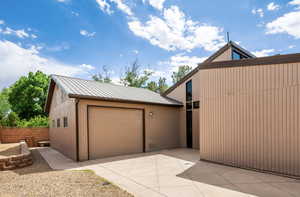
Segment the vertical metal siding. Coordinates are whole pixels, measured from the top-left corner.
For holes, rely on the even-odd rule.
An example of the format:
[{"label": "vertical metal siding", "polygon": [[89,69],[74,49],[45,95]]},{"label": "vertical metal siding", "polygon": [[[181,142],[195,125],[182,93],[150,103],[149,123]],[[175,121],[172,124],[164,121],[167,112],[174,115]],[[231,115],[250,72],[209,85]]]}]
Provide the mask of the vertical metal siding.
[{"label": "vertical metal siding", "polygon": [[200,136],[200,157],[203,159],[245,168],[254,168],[259,170],[270,171],[291,175],[300,176],[300,127],[299,123],[300,119],[299,113],[300,109],[300,88],[299,84],[300,78],[300,63],[291,63],[289,64],[283,64],[259,66],[238,67],[200,70],[199,82],[200,84],[200,114],[199,118]]}]

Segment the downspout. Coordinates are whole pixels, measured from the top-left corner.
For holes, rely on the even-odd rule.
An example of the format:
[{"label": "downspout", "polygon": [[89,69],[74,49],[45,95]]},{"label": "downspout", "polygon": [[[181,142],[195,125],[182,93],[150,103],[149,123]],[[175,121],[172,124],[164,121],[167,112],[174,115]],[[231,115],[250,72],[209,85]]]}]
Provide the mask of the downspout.
[{"label": "downspout", "polygon": [[76,121],[76,161],[79,161],[79,135],[78,120],[78,107],[79,99],[75,99],[75,104],[76,102],[75,107],[75,117],[76,115],[75,119],[76,117],[75,123]]}]

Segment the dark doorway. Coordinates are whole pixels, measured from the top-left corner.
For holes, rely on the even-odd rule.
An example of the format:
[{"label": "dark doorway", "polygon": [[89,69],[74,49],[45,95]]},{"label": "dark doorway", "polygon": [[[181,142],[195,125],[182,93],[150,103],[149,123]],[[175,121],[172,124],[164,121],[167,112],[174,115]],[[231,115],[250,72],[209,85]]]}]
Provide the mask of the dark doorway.
[{"label": "dark doorway", "polygon": [[193,142],[192,127],[192,111],[186,111],[186,134],[187,144],[187,148],[193,148]]}]

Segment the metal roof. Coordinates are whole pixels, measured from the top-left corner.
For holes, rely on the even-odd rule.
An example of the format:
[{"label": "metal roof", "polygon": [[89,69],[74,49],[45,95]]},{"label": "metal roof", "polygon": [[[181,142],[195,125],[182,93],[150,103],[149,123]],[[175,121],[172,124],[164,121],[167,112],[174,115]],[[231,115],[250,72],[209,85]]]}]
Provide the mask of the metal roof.
[{"label": "metal roof", "polygon": [[154,92],[147,89],[141,88],[127,87],[119,85],[108,83],[103,83],[95,81],[63,76],[55,75],[51,75],[51,79],[71,98],[76,98],[95,99],[99,100],[120,101],[143,103],[155,104],[177,106],[182,106],[182,103],[173,99],[166,97]]}]

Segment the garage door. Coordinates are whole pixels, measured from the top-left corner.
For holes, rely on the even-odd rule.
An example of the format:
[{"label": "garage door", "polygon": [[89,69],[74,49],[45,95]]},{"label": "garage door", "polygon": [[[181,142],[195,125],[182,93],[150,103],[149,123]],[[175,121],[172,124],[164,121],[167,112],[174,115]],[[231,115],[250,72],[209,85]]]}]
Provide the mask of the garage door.
[{"label": "garage door", "polygon": [[138,109],[119,108],[101,107],[88,107],[89,124],[89,159],[94,159],[113,156],[143,152],[143,111]]}]

